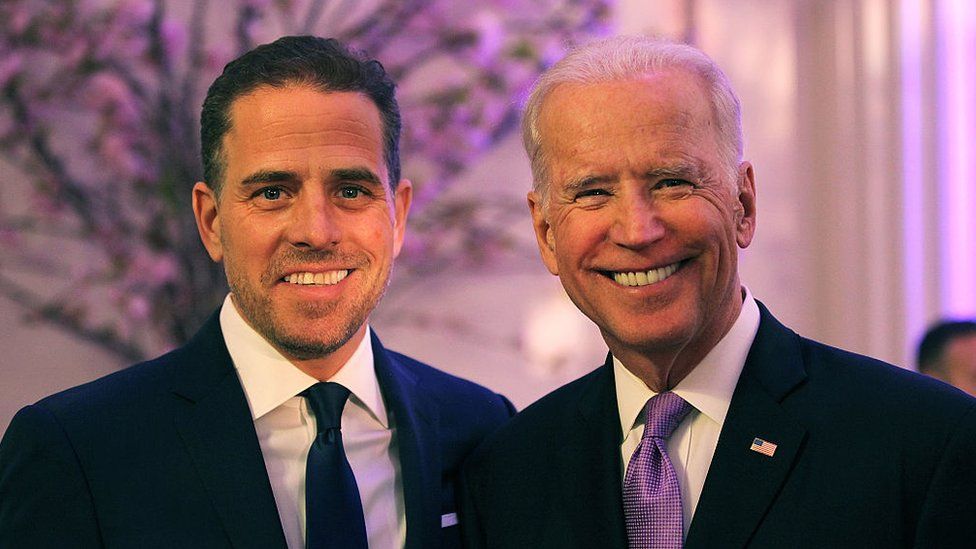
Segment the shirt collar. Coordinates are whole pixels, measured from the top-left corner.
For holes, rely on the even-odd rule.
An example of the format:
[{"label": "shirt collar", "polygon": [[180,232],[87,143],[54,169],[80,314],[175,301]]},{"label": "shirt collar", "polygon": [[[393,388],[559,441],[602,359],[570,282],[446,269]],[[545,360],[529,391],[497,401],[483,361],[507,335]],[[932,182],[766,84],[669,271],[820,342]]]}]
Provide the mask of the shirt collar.
[{"label": "shirt collar", "polygon": [[[740,314],[728,332],[701,361],[672,391],[719,425],[723,425],[735,387],[758,329],[760,316],[758,307],[749,289],[743,286],[744,298]],[[625,438],[636,422],[647,401],[658,393],[651,390],[615,357],[613,357],[614,376],[622,433]]]},{"label": "shirt collar", "polygon": [[[252,413],[252,417],[256,420],[318,382],[319,381],[296,367],[246,322],[242,317],[228,294],[224,301],[219,318],[225,343],[238,374]],[[388,418],[375,373],[370,329],[367,325],[366,334],[350,358],[329,381],[339,383],[351,391],[352,398],[368,411],[384,428],[388,428]]]}]

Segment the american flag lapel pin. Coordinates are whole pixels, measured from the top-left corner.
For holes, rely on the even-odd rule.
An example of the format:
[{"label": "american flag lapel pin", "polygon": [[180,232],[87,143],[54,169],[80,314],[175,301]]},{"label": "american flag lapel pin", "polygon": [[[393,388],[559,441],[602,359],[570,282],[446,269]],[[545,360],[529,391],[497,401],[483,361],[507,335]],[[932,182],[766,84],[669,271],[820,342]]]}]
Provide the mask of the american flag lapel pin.
[{"label": "american flag lapel pin", "polygon": [[777,449],[777,445],[771,442],[769,442],[757,437],[753,441],[750,447],[750,450],[754,451],[767,456],[772,457]]}]

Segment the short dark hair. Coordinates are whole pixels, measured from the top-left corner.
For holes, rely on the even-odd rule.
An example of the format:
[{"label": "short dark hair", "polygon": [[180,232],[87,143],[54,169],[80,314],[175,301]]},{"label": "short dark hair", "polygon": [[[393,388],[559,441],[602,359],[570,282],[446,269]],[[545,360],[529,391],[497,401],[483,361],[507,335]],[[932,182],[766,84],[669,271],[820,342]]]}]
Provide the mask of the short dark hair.
[{"label": "short dark hair", "polygon": [[920,341],[917,352],[917,363],[919,371],[924,373],[939,372],[941,368],[940,362],[945,349],[954,339],[964,336],[976,335],[976,321],[970,320],[960,320],[958,321],[942,321],[931,326]]},{"label": "short dark hair", "polygon": [[401,128],[401,118],[395,95],[395,85],[380,62],[335,40],[311,36],[288,36],[255,48],[227,64],[208,90],[201,112],[201,152],[205,182],[219,194],[223,181],[225,166],[222,148],[222,139],[231,126],[230,109],[234,101],[262,86],[279,88],[291,85],[307,85],[324,92],[362,92],[378,107],[383,125],[384,157],[389,175],[391,189],[395,189],[400,178],[399,143]]}]

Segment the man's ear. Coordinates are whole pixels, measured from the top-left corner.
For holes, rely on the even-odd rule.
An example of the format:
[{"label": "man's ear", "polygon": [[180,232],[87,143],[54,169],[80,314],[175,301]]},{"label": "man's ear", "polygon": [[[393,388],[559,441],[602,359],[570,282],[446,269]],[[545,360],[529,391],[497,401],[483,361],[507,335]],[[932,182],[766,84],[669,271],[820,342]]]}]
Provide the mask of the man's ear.
[{"label": "man's ear", "polygon": [[552,228],[544,211],[543,202],[543,197],[538,193],[533,191],[528,193],[527,197],[527,201],[530,211],[538,247],[543,261],[548,270],[554,275],[559,275],[555,252],[555,242]]},{"label": "man's ear", "polygon": [[401,179],[398,184],[394,194],[394,257],[398,256],[401,250],[405,235],[405,230],[410,207],[412,202],[412,183],[406,179]]},{"label": "man's ear", "polygon": [[219,263],[222,259],[223,253],[220,235],[220,221],[218,211],[218,198],[212,188],[204,182],[196,182],[192,190],[192,208],[201,240],[212,260]]},{"label": "man's ear", "polygon": [[739,167],[737,186],[735,224],[737,246],[744,249],[749,246],[755,234],[757,212],[755,183],[753,166],[748,162],[742,162]]}]

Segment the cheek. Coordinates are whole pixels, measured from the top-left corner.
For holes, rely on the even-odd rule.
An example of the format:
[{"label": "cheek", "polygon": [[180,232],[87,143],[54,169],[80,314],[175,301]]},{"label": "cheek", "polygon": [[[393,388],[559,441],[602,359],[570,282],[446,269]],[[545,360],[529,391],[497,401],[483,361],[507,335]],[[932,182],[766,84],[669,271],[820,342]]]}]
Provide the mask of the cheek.
[{"label": "cheek", "polygon": [[225,258],[225,262],[234,264],[237,269],[263,270],[276,251],[278,228],[271,226],[259,226],[253,223],[231,223],[224,224],[221,240]]},{"label": "cheek", "polygon": [[392,259],[395,247],[395,230],[394,220],[388,216],[385,210],[367,218],[351,219],[349,225],[358,237],[360,244],[374,254],[387,259]]},{"label": "cheek", "polygon": [[678,232],[683,233],[692,238],[723,247],[730,245],[735,248],[735,227],[733,218],[734,213],[725,203],[712,199],[702,199],[687,203],[689,207],[674,211],[675,215],[670,218],[672,227]]},{"label": "cheek", "polygon": [[556,249],[560,251],[560,255],[567,255],[578,256],[594,250],[606,239],[607,231],[609,226],[604,217],[593,212],[576,211],[564,216],[554,221],[552,234]]},{"label": "cheek", "polygon": [[578,267],[582,260],[587,254],[588,243],[578,235],[568,232],[555,232],[551,248],[561,273],[571,273]]}]

